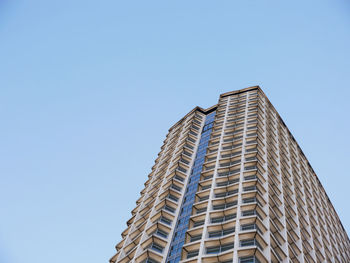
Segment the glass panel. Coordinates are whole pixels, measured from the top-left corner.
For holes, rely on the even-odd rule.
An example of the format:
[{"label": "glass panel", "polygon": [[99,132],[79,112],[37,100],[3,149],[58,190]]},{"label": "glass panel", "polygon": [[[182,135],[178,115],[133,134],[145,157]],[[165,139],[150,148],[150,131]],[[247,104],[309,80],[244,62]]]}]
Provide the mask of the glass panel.
[{"label": "glass panel", "polygon": [[[186,190],[183,202],[181,206],[181,213],[177,221],[175,232],[171,243],[171,247],[177,247],[177,250],[173,252],[168,254],[166,262],[170,262],[175,263],[179,262],[181,258],[181,252],[185,239],[185,235],[189,225],[189,218],[192,212],[192,208],[195,200],[195,195],[197,191],[201,172],[205,161],[205,157],[211,133],[214,119],[215,119],[215,111],[206,116],[204,126],[202,130],[200,139],[196,155]],[[187,253],[187,258],[197,256],[198,251],[193,251]],[[194,227],[204,224],[204,221],[194,222]],[[207,186],[201,186],[202,190],[212,187],[209,185]],[[186,142],[186,146],[193,150],[195,148],[187,143]],[[197,212],[204,212],[204,209],[198,209]]]}]

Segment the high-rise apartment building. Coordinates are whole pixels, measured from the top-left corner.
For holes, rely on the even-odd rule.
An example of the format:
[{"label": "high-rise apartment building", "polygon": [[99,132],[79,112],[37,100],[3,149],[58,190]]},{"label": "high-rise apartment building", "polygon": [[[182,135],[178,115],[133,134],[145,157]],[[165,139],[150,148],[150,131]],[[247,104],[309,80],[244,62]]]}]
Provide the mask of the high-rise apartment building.
[{"label": "high-rise apartment building", "polygon": [[196,107],[173,126],[169,131],[139,199],[125,230],[122,234],[122,241],[116,245],[117,253],[111,258],[110,262],[164,263],[191,262],[238,262],[242,263],[291,262],[309,263],[314,262],[350,262],[350,241],[323,187],[296,141],[275,109],[259,86],[221,94],[218,104],[207,109]]}]

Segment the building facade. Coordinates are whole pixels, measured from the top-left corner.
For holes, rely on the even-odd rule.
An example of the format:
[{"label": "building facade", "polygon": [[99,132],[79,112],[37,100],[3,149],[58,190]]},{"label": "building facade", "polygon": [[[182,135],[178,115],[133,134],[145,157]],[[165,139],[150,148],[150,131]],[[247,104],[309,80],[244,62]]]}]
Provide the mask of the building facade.
[{"label": "building facade", "polygon": [[335,262],[350,263],[350,241],[325,191],[308,161],[292,135],[277,112],[261,89],[257,86],[220,95],[218,104],[208,109],[195,108],[174,125],[170,129],[135,208],[125,230],[122,234],[122,241],[116,245],[117,252],[109,262],[155,263],[234,262],[244,263],[289,262]]}]

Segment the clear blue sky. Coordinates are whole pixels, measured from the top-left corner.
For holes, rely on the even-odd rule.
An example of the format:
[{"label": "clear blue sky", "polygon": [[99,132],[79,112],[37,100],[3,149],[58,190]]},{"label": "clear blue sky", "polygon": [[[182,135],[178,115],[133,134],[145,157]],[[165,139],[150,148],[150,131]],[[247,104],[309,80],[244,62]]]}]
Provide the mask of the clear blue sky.
[{"label": "clear blue sky", "polygon": [[318,174],[346,229],[350,232],[349,190],[350,78],[350,5],[347,0],[287,1],[209,1],[203,0],[151,1],[94,1],[0,0],[0,211],[0,263],[18,263],[107,262],[111,256],[133,208],[169,127],[196,105],[208,107],[216,103],[220,93],[256,85],[261,86],[283,118]]}]

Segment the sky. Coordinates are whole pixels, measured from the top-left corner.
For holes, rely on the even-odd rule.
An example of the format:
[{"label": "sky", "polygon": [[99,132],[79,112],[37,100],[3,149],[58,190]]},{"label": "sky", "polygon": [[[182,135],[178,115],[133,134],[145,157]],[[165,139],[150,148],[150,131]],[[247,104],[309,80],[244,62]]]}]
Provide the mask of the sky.
[{"label": "sky", "polygon": [[221,93],[259,84],[284,120],[318,175],[346,230],[350,233],[349,187],[350,179],[348,165],[349,161],[350,65],[350,4],[347,0],[287,1],[209,1],[205,0],[149,1],[15,0],[0,0],[0,263],[16,263],[107,262],[112,255],[129,218],[169,128],[195,106],[208,107],[216,104]]}]

